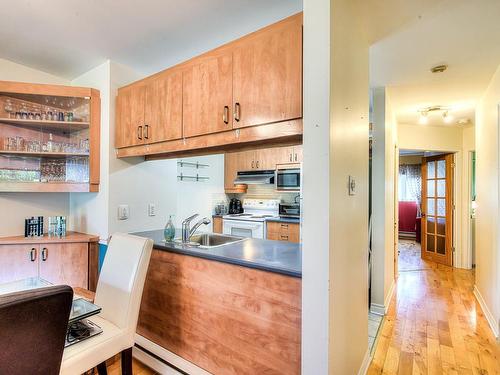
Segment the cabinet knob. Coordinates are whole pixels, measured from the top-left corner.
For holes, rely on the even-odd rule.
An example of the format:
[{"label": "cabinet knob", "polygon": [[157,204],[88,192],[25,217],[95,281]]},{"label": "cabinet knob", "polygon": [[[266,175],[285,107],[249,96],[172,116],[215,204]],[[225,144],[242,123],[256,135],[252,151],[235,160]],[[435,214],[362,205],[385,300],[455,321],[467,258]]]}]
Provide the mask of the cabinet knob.
[{"label": "cabinet knob", "polygon": [[256,167],[258,170],[259,166],[259,161],[256,161]]},{"label": "cabinet knob", "polygon": [[251,166],[252,169],[254,169],[254,163],[256,162],[252,161]]},{"label": "cabinet knob", "polygon": [[238,122],[240,121],[240,111],[241,111],[240,107],[240,103],[236,102],[235,104],[234,111],[234,120]]},{"label": "cabinet knob", "polygon": [[143,127],[142,126],[138,126],[137,135],[138,139],[142,140],[142,131]]}]

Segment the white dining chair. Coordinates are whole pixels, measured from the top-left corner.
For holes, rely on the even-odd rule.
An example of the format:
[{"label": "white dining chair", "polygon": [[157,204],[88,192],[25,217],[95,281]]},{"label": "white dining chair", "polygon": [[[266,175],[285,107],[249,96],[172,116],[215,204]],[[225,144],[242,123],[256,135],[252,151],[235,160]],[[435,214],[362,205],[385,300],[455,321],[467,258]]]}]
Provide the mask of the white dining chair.
[{"label": "white dining chair", "polygon": [[88,318],[94,323],[101,327],[103,332],[93,337],[68,347],[64,351],[60,375],[79,375],[97,366],[100,375],[106,375],[105,361],[121,352],[122,368],[122,375],[132,374],[132,351],[145,279],[152,251],[153,240],[126,234],[116,233],[111,238],[99,277],[94,303],[102,308],[100,314]]}]

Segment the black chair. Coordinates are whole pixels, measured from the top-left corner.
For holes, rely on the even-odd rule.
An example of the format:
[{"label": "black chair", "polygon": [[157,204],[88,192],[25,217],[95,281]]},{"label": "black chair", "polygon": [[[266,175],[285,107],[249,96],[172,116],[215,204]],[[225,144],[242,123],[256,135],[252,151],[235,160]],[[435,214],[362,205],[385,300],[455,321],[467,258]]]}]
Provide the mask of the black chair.
[{"label": "black chair", "polygon": [[73,291],[70,286],[62,285],[30,290],[8,294],[0,296],[0,374],[17,375],[58,375],[60,370],[61,362],[64,349],[68,321],[73,299]]}]

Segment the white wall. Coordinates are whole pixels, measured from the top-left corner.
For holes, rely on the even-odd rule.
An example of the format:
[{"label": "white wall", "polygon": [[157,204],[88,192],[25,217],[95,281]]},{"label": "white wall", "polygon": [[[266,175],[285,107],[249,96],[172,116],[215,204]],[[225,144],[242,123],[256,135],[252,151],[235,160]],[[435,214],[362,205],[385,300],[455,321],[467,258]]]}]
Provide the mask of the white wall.
[{"label": "white wall", "polygon": [[[367,276],[368,144],[368,45],[361,35],[362,27],[356,24],[358,10],[354,9],[352,0],[335,0],[328,2],[316,0],[305,0],[304,5],[304,105],[303,234],[303,266],[302,289],[303,300],[302,325],[302,374],[356,374],[367,360],[367,319],[368,315]],[[348,175],[354,176],[357,182],[356,195],[348,196]]]},{"label": "white wall", "polygon": [[[0,193],[0,236],[17,235],[24,234],[24,218],[31,216],[53,216],[58,215],[69,216],[69,193]],[[50,74],[27,67],[4,59],[0,59],[0,80],[53,84],[69,84],[68,81]]]},{"label": "white wall", "polygon": [[330,251],[330,167],[330,32],[331,24],[330,1],[316,0],[304,0],[303,37],[303,120],[304,126],[303,149],[303,213],[302,235],[303,245],[302,272],[302,374],[314,374],[323,375],[329,373],[330,317],[330,269],[329,265]]},{"label": "white wall", "polygon": [[399,124],[398,129],[398,143],[399,149],[452,152],[455,154],[455,186],[454,197],[455,201],[454,230],[454,245],[456,250],[454,256],[454,267],[461,268],[471,268],[471,250],[468,245],[470,236],[469,227],[469,200],[468,181],[469,177],[468,152],[474,149],[474,141],[473,132],[470,127],[464,128],[456,126],[444,127],[446,126],[425,126],[419,125]]},{"label": "white wall", "polygon": [[377,88],[372,91],[373,104],[372,180],[372,261],[371,310],[382,315],[387,310],[394,285],[395,228],[394,223],[398,220],[395,216],[395,198],[396,193],[395,176],[397,132],[397,128],[390,102],[389,94],[385,88]]},{"label": "white wall", "polygon": [[107,211],[109,192],[109,157],[110,101],[110,60],[89,71],[72,81],[71,84],[75,86],[81,86],[92,87],[100,91],[101,104],[100,155],[100,184],[98,193],[74,193],[70,194],[70,229],[99,235],[101,239],[107,239],[108,235],[108,209]]},{"label": "white wall", "polygon": [[476,294],[482,303],[484,312],[497,336],[499,332],[500,318],[500,252],[498,239],[499,227],[499,107],[500,100],[500,66],[493,76],[488,88],[478,106],[476,113],[476,173],[477,183],[476,236]]}]

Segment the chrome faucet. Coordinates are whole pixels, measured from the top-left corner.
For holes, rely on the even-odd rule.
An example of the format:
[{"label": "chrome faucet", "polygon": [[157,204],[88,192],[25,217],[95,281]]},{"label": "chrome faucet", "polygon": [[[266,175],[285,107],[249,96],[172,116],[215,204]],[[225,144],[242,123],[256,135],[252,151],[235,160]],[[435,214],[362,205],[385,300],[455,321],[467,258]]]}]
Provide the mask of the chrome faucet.
[{"label": "chrome faucet", "polygon": [[199,214],[195,214],[185,219],[182,223],[182,243],[189,243],[191,237],[202,224],[206,225],[210,224],[211,220],[205,217],[197,223],[191,228],[190,229],[190,224],[192,220],[199,216]]}]

